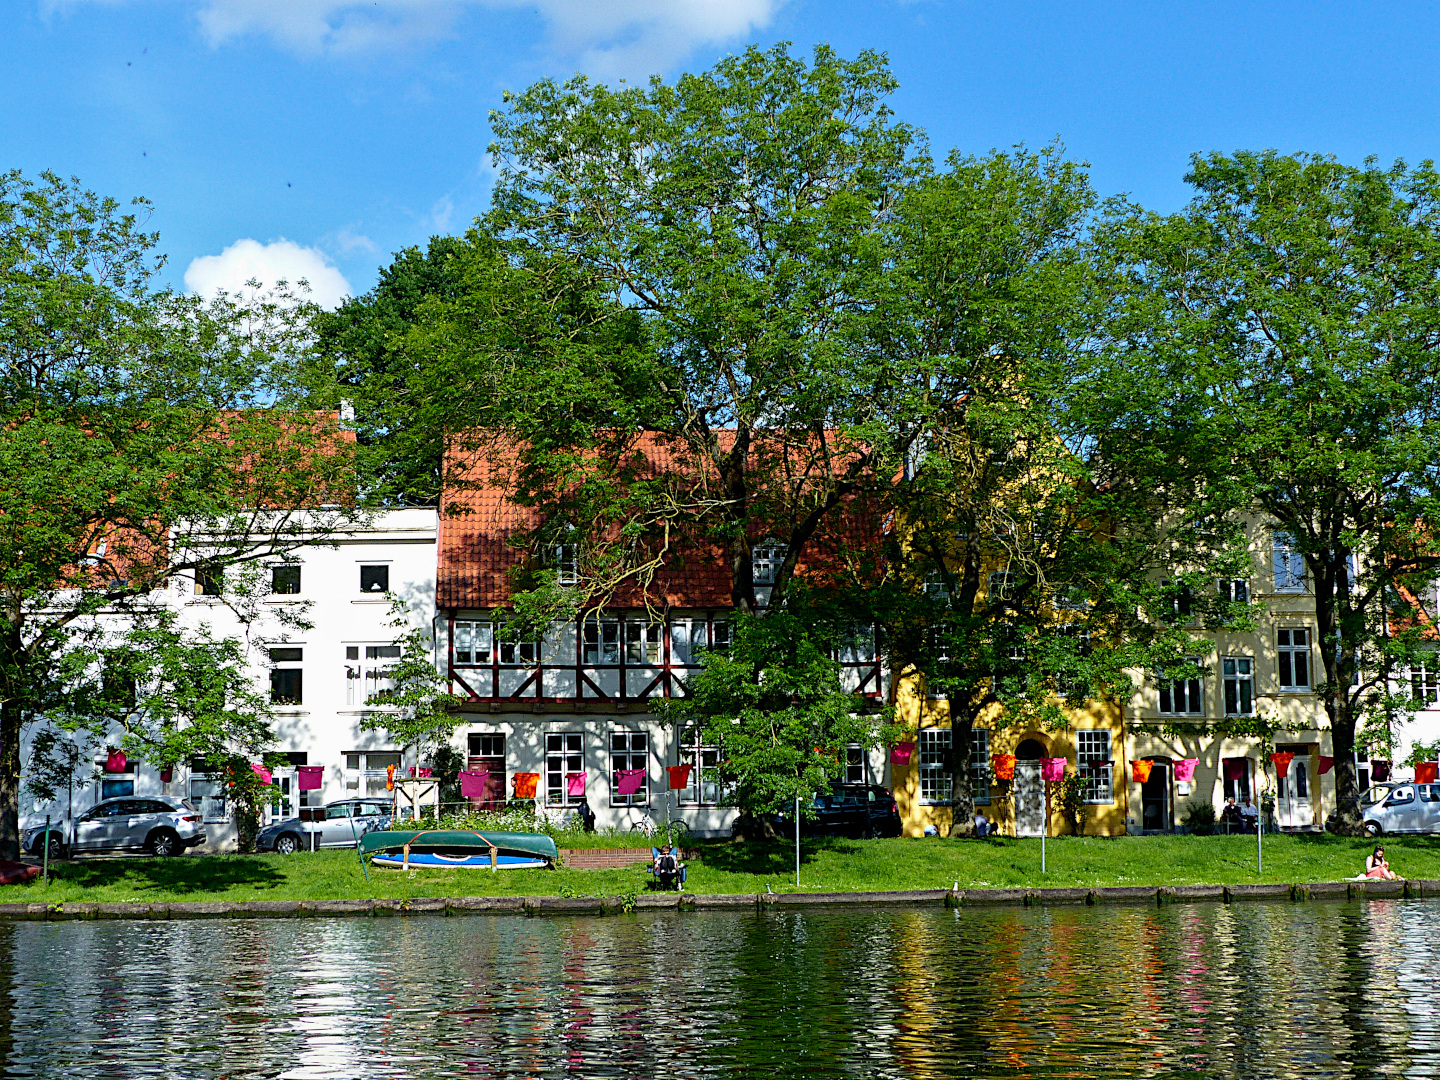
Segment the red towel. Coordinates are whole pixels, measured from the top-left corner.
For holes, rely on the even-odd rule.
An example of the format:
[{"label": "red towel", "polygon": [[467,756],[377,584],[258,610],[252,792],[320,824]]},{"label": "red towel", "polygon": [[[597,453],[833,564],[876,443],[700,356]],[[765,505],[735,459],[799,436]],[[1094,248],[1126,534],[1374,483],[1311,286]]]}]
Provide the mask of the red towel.
[{"label": "red towel", "polygon": [[1436,783],[1438,771],[1436,762],[1430,762],[1421,762],[1416,764],[1414,774],[1414,782],[1423,784]]},{"label": "red towel", "polygon": [[669,775],[669,790],[682,790],[688,787],[692,765],[688,764],[667,767],[667,771]]},{"label": "red towel", "polygon": [[1270,759],[1276,768],[1277,776],[1283,777],[1288,775],[1288,770],[1291,763],[1296,755],[1291,752],[1278,752],[1270,754]]},{"label": "red towel", "polygon": [[412,778],[433,778],[433,770],[429,767],[419,767],[418,766],[410,768],[410,774]]},{"label": "red towel", "polygon": [[1015,755],[1005,754],[992,755],[992,763],[997,780],[1013,781],[1015,765],[1017,760]]},{"label": "red towel", "polygon": [[1248,771],[1247,758],[1226,758],[1223,762],[1223,775],[1225,780],[1230,781],[1239,780],[1246,777]]},{"label": "red towel", "polygon": [[459,775],[462,798],[483,798],[485,794],[485,788],[489,775],[489,771],[461,771]]},{"label": "red towel", "polygon": [[1372,782],[1384,782],[1389,780],[1391,768],[1390,760],[1371,759],[1371,778]]},{"label": "red towel", "polygon": [[323,766],[297,766],[297,787],[299,791],[319,790],[322,786],[323,774]]},{"label": "red towel", "polygon": [[1329,772],[1333,767],[1335,759],[1332,757],[1322,756],[1318,757],[1318,774],[1323,775]]}]

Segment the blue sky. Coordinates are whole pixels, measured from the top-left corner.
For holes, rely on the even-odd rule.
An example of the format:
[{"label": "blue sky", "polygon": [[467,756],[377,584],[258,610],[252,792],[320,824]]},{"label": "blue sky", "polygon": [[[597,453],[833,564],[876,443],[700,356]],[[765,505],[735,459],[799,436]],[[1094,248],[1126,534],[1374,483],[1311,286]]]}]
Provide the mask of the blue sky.
[{"label": "blue sky", "polygon": [[1073,155],[1089,161],[1102,194],[1124,192],[1156,210],[1176,210],[1187,198],[1182,178],[1191,151],[1271,148],[1332,153],[1346,161],[1432,158],[1440,145],[1438,8],[1429,4],[969,2],[962,0],[59,0],[4,0],[0,5],[0,169],[56,170],[108,195],[150,197],[171,283],[204,290],[258,276],[308,274],[321,301],[369,289],[392,251],[462,228],[485,206],[489,188],[487,113],[506,90],[577,71],[608,79],[700,69],[747,44],[789,40],[803,51],[824,40],[848,56],[869,47],[887,52],[902,88],[892,103],[901,117],[926,129],[937,154],[1062,139]]}]

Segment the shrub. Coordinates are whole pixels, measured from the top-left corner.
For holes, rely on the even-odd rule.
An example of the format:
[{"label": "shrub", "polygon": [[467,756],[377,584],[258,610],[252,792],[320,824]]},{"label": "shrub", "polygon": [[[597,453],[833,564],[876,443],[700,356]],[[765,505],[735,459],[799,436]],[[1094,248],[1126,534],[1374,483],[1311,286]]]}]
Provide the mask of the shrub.
[{"label": "shrub", "polygon": [[1183,821],[1184,825],[1193,833],[1199,835],[1211,835],[1214,831],[1216,820],[1216,810],[1210,801],[1196,798],[1189,801],[1186,806]]},{"label": "shrub", "polygon": [[1070,824],[1074,835],[1082,835],[1088,810],[1085,798],[1088,780],[1077,773],[1067,773],[1062,779],[1052,785],[1058,806]]}]

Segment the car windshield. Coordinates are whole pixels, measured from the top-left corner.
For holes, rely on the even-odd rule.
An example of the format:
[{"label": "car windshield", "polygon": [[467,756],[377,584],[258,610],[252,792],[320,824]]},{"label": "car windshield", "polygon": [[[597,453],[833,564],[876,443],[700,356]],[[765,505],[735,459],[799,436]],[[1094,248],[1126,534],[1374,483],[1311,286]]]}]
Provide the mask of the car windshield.
[{"label": "car windshield", "polygon": [[1373,785],[1361,796],[1361,806],[1371,806],[1384,800],[1388,795],[1392,789],[1390,785]]}]

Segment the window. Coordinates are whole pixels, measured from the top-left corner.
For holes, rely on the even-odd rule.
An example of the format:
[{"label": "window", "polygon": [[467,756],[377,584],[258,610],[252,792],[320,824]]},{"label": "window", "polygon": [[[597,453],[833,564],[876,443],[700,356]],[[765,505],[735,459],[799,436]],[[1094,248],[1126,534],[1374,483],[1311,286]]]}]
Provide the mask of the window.
[{"label": "window", "polygon": [[400,752],[388,751],[366,751],[362,752],[347,752],[345,756],[345,788],[361,795],[380,798],[388,797],[386,785],[389,778],[388,768],[393,766],[398,774],[402,758]]},{"label": "window", "polygon": [[1279,671],[1279,684],[1282,691],[1307,691],[1311,689],[1311,668],[1308,630],[1303,628],[1280,628],[1277,632]]},{"label": "window", "polygon": [[505,756],[505,735],[501,733],[470,733],[467,738],[467,747],[469,756],[504,760]]},{"label": "window", "polygon": [[1074,584],[1068,584],[1057,587],[1055,594],[1055,606],[1062,610],[1079,611],[1088,610],[1090,604],[1082,586]]},{"label": "window", "polygon": [[645,623],[634,621],[626,623],[627,648],[626,663],[636,665],[655,665],[662,663],[662,636],[663,626],[658,623]]},{"label": "window", "polygon": [[500,664],[510,666],[530,666],[536,664],[543,653],[542,643],[539,637],[529,639],[515,640],[502,640],[499,645]]},{"label": "window", "polygon": [[385,593],[389,591],[389,565],[361,565],[360,570],[360,592],[365,593]]},{"label": "window", "polygon": [[948,606],[953,600],[954,596],[951,585],[942,571],[932,570],[926,574],[923,585],[923,593],[935,603]]},{"label": "window", "polygon": [[919,731],[920,803],[925,804],[949,805],[953,798],[953,778],[951,774],[951,757],[952,739],[951,730],[947,728],[926,728]]},{"label": "window", "polygon": [[297,564],[284,564],[271,567],[271,593],[278,595],[298,595],[301,591],[301,567]]},{"label": "window", "polygon": [[579,579],[578,566],[577,547],[572,544],[559,544],[553,546],[551,550],[551,560],[556,573],[556,583],[563,586],[571,586],[577,584]]},{"label": "window", "polygon": [[867,782],[864,750],[860,745],[851,744],[846,747],[846,764],[844,782],[848,784],[863,784]]},{"label": "window", "polygon": [[990,789],[989,730],[984,728],[971,728],[971,748],[970,775],[973,798],[976,803],[989,804],[991,796]]},{"label": "window", "polygon": [[346,687],[345,702],[347,706],[358,708],[372,704],[371,699],[384,692],[394,689],[393,672],[394,663],[401,658],[402,646],[392,645],[346,645]]},{"label": "window", "polygon": [[707,647],[708,632],[706,622],[702,617],[693,619],[679,619],[672,621],[670,629],[671,639],[671,663],[678,665],[693,665],[701,663],[701,659]]},{"label": "window", "polygon": [[1113,803],[1113,765],[1111,749],[1110,731],[1080,730],[1077,734],[1077,772],[1087,782],[1084,797],[1086,803],[1099,804]]},{"label": "window", "polygon": [[1217,591],[1222,601],[1229,603],[1245,604],[1249,602],[1249,584],[1247,579],[1222,578],[1217,580]]},{"label": "window", "polygon": [[303,659],[303,649],[296,647],[277,647],[267,650],[272,667],[270,673],[270,700],[272,704],[290,706],[303,704],[303,670],[297,666]]},{"label": "window", "polygon": [[[1204,711],[1202,679],[1198,678],[1172,680],[1161,678],[1159,682],[1159,712],[1164,715],[1203,715]],[[1186,657],[1186,664],[1199,666],[1199,658]]]},{"label": "window", "polygon": [[678,801],[680,806],[719,805],[722,795],[718,765],[719,759],[718,747],[704,745],[702,728],[690,725],[682,732],[679,751],[679,763],[691,765],[688,787],[680,791]]},{"label": "window", "polygon": [[787,546],[774,540],[766,540],[754,547],[752,551],[752,570],[754,584],[758,586],[769,586],[773,585],[784,562],[788,550]]},{"label": "window", "polygon": [[618,621],[600,621],[590,620],[584,624],[583,643],[583,663],[588,666],[605,665],[618,665],[620,661],[620,625]]},{"label": "window", "polygon": [[[649,806],[648,781],[649,758],[648,747],[648,736],[645,732],[623,731],[614,731],[610,737],[611,806]],[[644,770],[641,788],[635,795],[622,796],[618,793],[619,783],[617,774],[622,770]]]},{"label": "window", "polygon": [[551,733],[546,736],[546,804],[554,806],[577,805],[586,799],[584,795],[570,796],[568,792],[567,773],[584,773],[583,733]]},{"label": "window", "polygon": [[108,799],[133,795],[135,782],[132,776],[131,778],[102,778],[100,799]]},{"label": "window", "polygon": [[490,622],[456,621],[454,633],[454,664],[459,665],[488,665],[492,663],[493,647],[493,628]]},{"label": "window", "polygon": [[1440,693],[1436,693],[1440,686],[1440,668],[1435,657],[1430,657],[1411,669],[1411,678],[1412,696],[1415,703],[1422,707],[1436,705],[1440,698]]},{"label": "window", "polygon": [[196,584],[195,591],[197,595],[210,596],[219,596],[223,594],[224,574],[224,565],[217,561],[208,561],[200,564],[196,569]]},{"label": "window", "polygon": [[189,801],[199,811],[206,822],[224,822],[229,820],[226,787],[223,778],[206,774],[202,772],[192,772],[189,781]]},{"label": "window", "polygon": [[1294,535],[1283,532],[1278,532],[1273,535],[1272,557],[1275,591],[1281,593],[1302,593],[1306,591],[1306,573],[1304,557],[1297,548]]},{"label": "window", "polygon": [[1222,774],[1224,778],[1224,794],[1227,799],[1234,798],[1238,805],[1245,799],[1250,797],[1250,762],[1248,758],[1227,758],[1222,761]]},{"label": "window", "polygon": [[1254,693],[1253,660],[1249,658],[1222,658],[1222,675],[1224,691],[1225,711],[1226,716],[1254,715]]},{"label": "window", "polygon": [[988,583],[989,597],[992,601],[999,600],[1009,600],[1013,598],[1016,583],[1013,575],[1007,572],[992,572],[989,576]]}]

